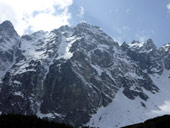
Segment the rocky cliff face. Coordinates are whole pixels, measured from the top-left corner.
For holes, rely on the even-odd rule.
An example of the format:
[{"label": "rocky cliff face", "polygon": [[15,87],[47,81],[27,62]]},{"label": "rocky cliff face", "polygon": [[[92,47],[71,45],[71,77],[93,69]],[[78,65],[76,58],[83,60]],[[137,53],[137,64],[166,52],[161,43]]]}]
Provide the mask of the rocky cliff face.
[{"label": "rocky cliff face", "polygon": [[52,119],[58,122],[64,122],[75,126],[79,126],[87,123],[93,115],[97,112],[99,108],[108,106],[109,104],[113,102],[119,90],[122,90],[122,94],[130,100],[134,100],[139,97],[144,102],[150,98],[146,91],[154,95],[160,91],[159,86],[155,84],[149,74],[162,74],[164,70],[169,70],[170,60],[169,53],[170,45],[165,45],[159,49],[157,49],[152,40],[148,40],[144,43],[134,41],[130,44],[125,43],[120,46],[109,36],[98,27],[83,23],[79,24],[74,27],[64,26],[49,32],[39,31],[32,34],[19,37],[11,23],[6,21],[0,25],[0,111],[3,113],[12,113],[35,114],[42,118],[47,118]]}]

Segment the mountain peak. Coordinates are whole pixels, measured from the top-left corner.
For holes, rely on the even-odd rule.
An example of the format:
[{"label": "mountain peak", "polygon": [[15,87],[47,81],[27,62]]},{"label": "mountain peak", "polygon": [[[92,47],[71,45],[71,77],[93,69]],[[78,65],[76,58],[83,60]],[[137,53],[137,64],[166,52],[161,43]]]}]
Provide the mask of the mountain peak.
[{"label": "mountain peak", "polygon": [[130,48],[133,48],[134,49],[143,47],[143,43],[142,43],[138,41],[134,40],[129,44],[128,44]]},{"label": "mountain peak", "polygon": [[77,24],[78,29],[79,28],[88,29],[93,29],[100,30],[100,27],[89,24],[85,22],[84,22]]},{"label": "mountain peak", "polygon": [[130,43],[133,44],[137,44],[135,43],[140,44],[140,42],[135,40],[134,40]]},{"label": "mountain peak", "polygon": [[77,24],[77,26],[91,26],[91,25],[85,22],[84,22]]},{"label": "mountain peak", "polygon": [[5,21],[0,24],[0,25],[6,28],[14,28],[12,23],[8,20]]},{"label": "mountain peak", "polygon": [[135,41],[135,40],[130,43],[129,45],[131,49],[136,49],[147,50],[156,49],[157,48],[152,39],[149,39],[144,42]]},{"label": "mountain peak", "polygon": [[162,51],[169,52],[170,50],[170,43],[166,43],[168,44],[164,44],[160,49]]},{"label": "mountain peak", "polygon": [[148,39],[145,43],[144,41],[144,46],[145,46],[147,50],[154,49],[156,49],[157,48],[152,39]]},{"label": "mountain peak", "polygon": [[0,24],[0,34],[3,35],[11,37],[14,36],[18,36],[17,32],[15,30],[13,24],[9,21],[7,20],[3,22]]}]

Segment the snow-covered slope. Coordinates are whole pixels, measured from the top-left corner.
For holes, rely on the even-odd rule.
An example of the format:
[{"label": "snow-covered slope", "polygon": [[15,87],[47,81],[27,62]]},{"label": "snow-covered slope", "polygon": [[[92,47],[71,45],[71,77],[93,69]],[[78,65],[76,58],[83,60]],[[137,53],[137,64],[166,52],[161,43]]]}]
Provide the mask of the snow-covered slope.
[{"label": "snow-covered slope", "polygon": [[[87,125],[95,127],[106,128],[111,128],[109,127],[118,128],[128,125],[142,122],[153,117],[155,117],[166,114],[170,114],[170,93],[169,95],[170,89],[170,70],[164,65],[169,62],[165,60],[169,54],[168,50],[170,46],[167,44],[160,48],[159,52],[154,45],[148,49],[144,48],[146,47],[146,43],[141,43],[133,40],[132,44],[123,44],[123,48],[127,53],[127,54],[131,51],[136,51],[133,53],[139,54],[140,58],[133,58],[130,53],[130,55],[129,55],[133,60],[137,61],[139,66],[141,66],[140,64],[140,60],[137,59],[142,59],[142,55],[141,57],[140,54],[145,55],[149,55],[150,59],[156,59],[156,57],[158,58],[155,63],[159,63],[160,67],[158,68],[158,72],[152,72],[148,73],[148,70],[148,68],[150,69],[149,65],[146,66],[149,66],[142,71],[147,72],[149,75],[154,84],[159,88],[159,92],[155,93],[149,93],[151,92],[144,89],[143,91],[149,97],[146,101],[141,99],[142,98],[137,97],[133,100],[130,99],[123,95],[123,89],[121,88],[112,102],[107,107],[103,107],[99,108],[96,114],[92,115],[92,117],[88,123],[87,124]],[[151,50],[152,50],[155,49],[157,56],[154,58],[151,56],[154,54],[150,54]],[[158,54],[162,51],[164,54]],[[127,51],[127,47],[129,48]],[[161,73],[159,72],[161,69]],[[166,53],[163,52],[164,50]]]},{"label": "snow-covered slope", "polygon": [[169,108],[170,102],[170,94],[169,96],[170,88],[170,80],[169,75],[170,77],[170,71],[166,70],[161,74],[163,75],[154,74],[156,75],[151,75],[151,77],[154,83],[158,86],[160,90],[157,94],[153,94],[148,91],[144,90],[145,92],[149,97],[150,98],[146,101],[145,101],[138,97],[135,98],[135,100],[131,100],[124,95],[123,95],[122,91],[124,90],[120,89],[112,103],[110,104],[106,107],[102,107],[98,109],[97,114],[93,115],[91,119],[87,124],[87,125],[95,127],[104,128],[108,128],[112,127],[114,128],[118,128],[132,124],[139,123],[151,118],[166,114],[170,114],[170,106]]},{"label": "snow-covered slope", "polygon": [[83,23],[79,24],[75,27],[63,26],[50,32],[39,31],[29,35],[18,36],[10,22],[7,21],[0,25],[1,38],[0,43],[0,113],[11,113],[34,114],[42,118],[52,119],[58,122],[62,122],[70,124],[74,126],[89,125],[103,128],[110,127],[118,127],[139,122],[162,113],[166,110],[166,105],[168,105],[169,77],[170,62],[169,57],[169,45],[165,45],[158,50],[151,39],[143,43],[134,40],[131,44],[122,43],[122,47],[98,27]]}]

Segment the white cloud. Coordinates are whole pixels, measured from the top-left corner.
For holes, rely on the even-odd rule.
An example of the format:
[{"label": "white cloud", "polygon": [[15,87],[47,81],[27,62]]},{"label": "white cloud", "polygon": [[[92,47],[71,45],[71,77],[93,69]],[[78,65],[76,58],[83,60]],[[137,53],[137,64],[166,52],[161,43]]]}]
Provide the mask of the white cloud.
[{"label": "white cloud", "polygon": [[84,21],[84,17],[85,11],[83,6],[80,6],[78,17],[81,19],[81,22]]},{"label": "white cloud", "polygon": [[115,41],[120,45],[121,45],[123,41],[122,37],[118,36],[119,37],[112,37],[114,41]]},{"label": "white cloud", "polygon": [[138,37],[137,40],[141,42],[142,43],[143,43],[148,39],[150,39],[148,37],[143,35],[143,36]]},{"label": "white cloud", "polygon": [[144,42],[149,39],[151,38],[154,33],[154,31],[152,30],[148,30],[147,33],[145,29],[145,31],[143,30],[140,31],[135,34],[136,39],[140,41],[140,42]]},{"label": "white cloud", "polygon": [[167,7],[170,11],[170,2],[168,5],[167,3]]},{"label": "white cloud", "polygon": [[114,26],[113,28],[115,32],[119,33],[117,34],[122,34],[130,30],[130,27],[128,26],[118,27]]},{"label": "white cloud", "polygon": [[148,39],[149,39],[149,37],[145,35],[139,35],[141,36],[136,35],[136,36],[139,41],[143,43],[144,42]]},{"label": "white cloud", "polygon": [[81,6],[80,9],[80,16],[84,16],[84,12],[85,14],[83,6]]},{"label": "white cloud", "polygon": [[27,0],[0,0],[0,22],[2,22],[5,20],[10,20],[14,25],[16,29],[19,34],[23,34],[28,28],[32,31],[44,30],[49,31],[55,28],[57,28],[63,25],[69,25],[69,21],[67,21],[71,18],[71,14],[68,11],[69,6],[71,6],[73,2],[73,0]]},{"label": "white cloud", "polygon": [[132,10],[130,9],[126,9],[126,11],[125,12],[129,15],[130,14]]}]

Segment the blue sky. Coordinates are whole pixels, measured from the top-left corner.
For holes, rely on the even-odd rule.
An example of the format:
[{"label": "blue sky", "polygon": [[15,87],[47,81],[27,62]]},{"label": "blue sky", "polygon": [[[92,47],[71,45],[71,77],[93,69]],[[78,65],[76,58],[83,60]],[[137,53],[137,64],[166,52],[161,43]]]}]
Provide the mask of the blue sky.
[{"label": "blue sky", "polygon": [[14,25],[17,31],[20,35],[40,30],[44,30],[49,31],[55,28],[57,28],[63,25],[75,25],[81,22],[86,22],[90,24],[98,26],[117,41],[121,43],[125,40],[128,44],[134,40],[144,41],[149,38],[152,38],[158,47],[166,43],[170,42],[170,0],[47,0],[11,0],[0,0],[0,22],[3,22],[5,20],[10,20]]},{"label": "blue sky", "polygon": [[[83,6],[84,10],[84,16],[83,20],[87,22],[88,23],[99,26],[107,33],[115,39],[120,42],[121,42],[125,41],[129,43],[133,40],[138,40],[143,41],[151,37],[159,48],[162,44],[170,42],[170,11],[167,6],[169,4],[170,0],[78,0],[73,2],[73,4],[71,8],[70,7],[71,11],[76,12],[77,7]],[[75,24],[80,21],[75,21],[73,20],[75,15],[73,15],[72,20],[72,24]]]}]

